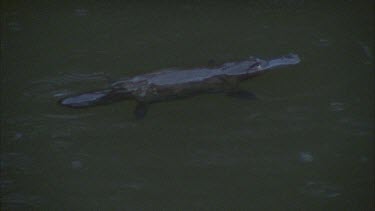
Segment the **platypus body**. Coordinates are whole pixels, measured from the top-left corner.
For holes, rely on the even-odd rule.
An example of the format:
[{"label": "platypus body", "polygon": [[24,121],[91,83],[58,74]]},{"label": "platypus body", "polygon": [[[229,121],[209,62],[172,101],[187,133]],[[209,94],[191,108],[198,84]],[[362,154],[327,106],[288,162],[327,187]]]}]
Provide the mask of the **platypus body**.
[{"label": "platypus body", "polygon": [[149,104],[157,102],[191,96],[201,93],[224,92],[231,95],[249,98],[254,97],[251,93],[238,89],[238,82],[257,76],[270,70],[276,67],[296,64],[300,62],[300,58],[295,54],[290,54],[282,57],[269,60],[264,60],[257,58],[250,58],[242,61],[225,63],[219,67],[211,68],[199,68],[180,70],[176,69],[172,69],[157,72],[139,75],[112,83],[108,88],[91,92],[87,92],[64,98],[59,101],[60,104],[71,108],[83,108],[106,104],[124,100],[136,100],[138,104],[134,112],[137,118],[142,118],[146,113]]}]

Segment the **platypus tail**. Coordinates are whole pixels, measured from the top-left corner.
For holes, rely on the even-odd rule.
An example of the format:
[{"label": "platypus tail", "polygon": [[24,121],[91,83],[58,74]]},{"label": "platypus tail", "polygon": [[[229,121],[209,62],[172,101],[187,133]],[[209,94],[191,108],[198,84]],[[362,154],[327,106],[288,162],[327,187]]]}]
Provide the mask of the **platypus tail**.
[{"label": "platypus tail", "polygon": [[131,97],[130,93],[120,92],[117,91],[112,89],[102,89],[104,90],[100,90],[89,92],[87,92],[72,96],[64,98],[58,101],[60,105],[72,108],[85,108],[100,105],[108,104],[128,99],[132,98]]}]

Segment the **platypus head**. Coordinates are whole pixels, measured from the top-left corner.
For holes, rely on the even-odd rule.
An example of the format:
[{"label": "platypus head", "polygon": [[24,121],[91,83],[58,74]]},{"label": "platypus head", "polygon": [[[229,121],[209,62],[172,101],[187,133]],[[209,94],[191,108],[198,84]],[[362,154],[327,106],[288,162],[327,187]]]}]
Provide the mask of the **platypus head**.
[{"label": "platypus head", "polygon": [[258,69],[263,70],[265,70],[273,68],[280,66],[296,64],[300,62],[300,59],[298,55],[296,54],[289,54],[287,55],[266,61],[264,60],[259,59],[258,63],[259,61]]}]

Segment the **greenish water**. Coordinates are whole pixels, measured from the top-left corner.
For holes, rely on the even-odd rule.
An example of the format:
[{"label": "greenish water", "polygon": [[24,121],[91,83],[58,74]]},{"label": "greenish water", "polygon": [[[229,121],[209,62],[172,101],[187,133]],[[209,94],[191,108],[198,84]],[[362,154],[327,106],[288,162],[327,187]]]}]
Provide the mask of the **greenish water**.
[{"label": "greenish water", "polygon": [[[52,2],[27,3],[20,1],[3,1],[1,39],[1,210],[96,210],[365,210],[374,209],[374,28],[373,1],[338,1],[334,4],[297,0],[274,1],[266,0],[247,3],[206,3],[199,1],[188,1],[178,4],[169,2],[146,4],[135,1],[91,3],[80,1],[73,3]],[[172,67],[190,67],[206,65],[211,61],[218,63],[241,59],[251,56],[270,58],[286,54],[292,52],[299,54],[302,61],[299,65],[286,67],[243,83],[242,87],[255,93],[259,99],[252,101],[231,99],[221,95],[203,95],[184,100],[154,104],[144,120],[136,121],[133,116],[134,102],[125,102],[91,109],[73,110],[58,106],[56,101],[62,97],[77,92],[105,87],[108,83],[103,75],[117,78]]]}]

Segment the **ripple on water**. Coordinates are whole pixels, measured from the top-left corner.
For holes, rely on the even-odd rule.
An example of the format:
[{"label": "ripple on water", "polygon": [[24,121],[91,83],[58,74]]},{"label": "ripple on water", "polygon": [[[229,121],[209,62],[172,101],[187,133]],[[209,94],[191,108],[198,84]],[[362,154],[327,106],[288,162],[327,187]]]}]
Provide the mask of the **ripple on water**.
[{"label": "ripple on water", "polygon": [[74,10],[75,17],[76,16],[81,17],[87,16],[89,12],[87,9],[82,8],[78,8]]},{"label": "ripple on water", "polygon": [[16,21],[10,21],[12,22],[8,22],[7,24],[9,28],[9,30],[13,32],[17,32],[22,31],[22,26],[20,22]]},{"label": "ripple on water", "polygon": [[307,195],[314,197],[330,198],[334,198],[339,196],[341,195],[341,191],[340,188],[327,182],[317,181],[309,181],[305,183],[301,189],[301,193]]},{"label": "ripple on water", "polygon": [[42,197],[34,195],[30,195],[22,193],[15,192],[13,193],[7,193],[2,195],[1,200],[1,206],[2,210],[25,209],[29,209],[32,207],[36,207],[41,204],[43,200]]},{"label": "ripple on water", "polygon": [[341,102],[331,102],[330,104],[331,110],[337,112],[345,110],[345,104]]}]

